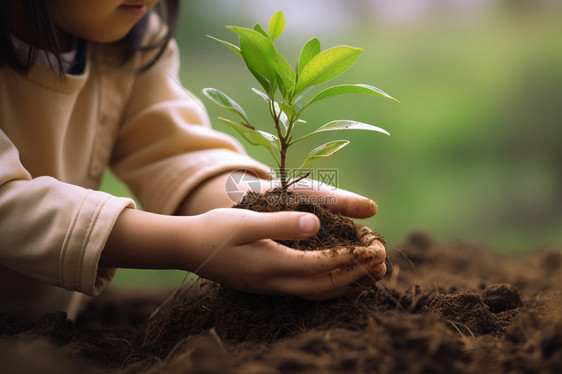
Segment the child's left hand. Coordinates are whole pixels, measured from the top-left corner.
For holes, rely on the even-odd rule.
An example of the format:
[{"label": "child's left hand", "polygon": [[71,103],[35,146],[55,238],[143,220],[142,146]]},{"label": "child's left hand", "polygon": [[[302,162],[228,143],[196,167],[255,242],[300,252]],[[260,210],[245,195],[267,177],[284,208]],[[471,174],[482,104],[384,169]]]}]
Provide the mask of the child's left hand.
[{"label": "child's left hand", "polygon": [[[231,173],[224,173],[209,180],[193,191],[184,201],[176,213],[180,215],[192,215],[204,213],[212,209],[231,207],[238,202],[231,199],[233,193],[227,193],[227,183],[228,179],[239,181],[236,186],[238,196],[242,196],[246,191],[256,190],[256,186],[260,186],[260,193],[279,185],[278,181],[266,180],[253,176],[249,172],[241,171],[236,171]],[[304,179],[289,189],[305,195],[321,197],[323,201],[331,202],[328,206],[331,210],[352,218],[367,218],[376,214],[378,209],[376,202],[366,197],[313,180]]]}]

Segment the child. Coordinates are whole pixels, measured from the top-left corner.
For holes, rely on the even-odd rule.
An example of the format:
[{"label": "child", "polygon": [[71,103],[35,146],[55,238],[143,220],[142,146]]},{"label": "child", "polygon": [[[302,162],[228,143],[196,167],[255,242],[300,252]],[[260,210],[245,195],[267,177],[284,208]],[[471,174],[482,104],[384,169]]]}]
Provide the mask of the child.
[{"label": "child", "polygon": [[[294,250],[275,243],[272,239],[296,240],[309,237],[319,230],[319,221],[314,215],[300,212],[260,213],[228,208],[232,203],[224,189],[227,176],[237,169],[251,171],[257,178],[268,178],[268,168],[248,157],[235,140],[210,128],[209,120],[200,102],[178,85],[178,48],[171,38],[180,1],[147,0],[0,0],[0,312],[31,320],[51,311],[62,310],[75,317],[81,294],[97,295],[108,285],[117,267],[168,269],[183,269],[243,291],[267,294],[289,294],[316,300],[328,299],[351,291],[354,282],[365,275],[365,269],[342,252],[330,257]],[[344,191],[319,187],[315,193],[336,195],[334,209],[352,217],[369,217],[376,213],[376,204],[372,200]],[[136,210],[132,199],[115,197],[96,190],[107,165],[129,186],[146,211]],[[156,4],[161,18],[150,11]]]}]

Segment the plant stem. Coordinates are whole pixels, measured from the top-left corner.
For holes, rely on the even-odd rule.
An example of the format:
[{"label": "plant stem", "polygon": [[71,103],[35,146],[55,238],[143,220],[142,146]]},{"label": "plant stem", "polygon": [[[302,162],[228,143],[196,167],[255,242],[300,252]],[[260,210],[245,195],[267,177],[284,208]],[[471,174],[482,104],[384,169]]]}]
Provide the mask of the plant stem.
[{"label": "plant stem", "polygon": [[282,139],[281,143],[280,158],[280,175],[281,187],[283,191],[286,191],[288,187],[288,183],[287,179],[285,163],[286,157],[286,152],[287,148],[286,144]]},{"label": "plant stem", "polygon": [[290,144],[288,140],[290,135],[289,131],[285,134],[283,134],[281,129],[280,122],[280,113],[278,114],[275,109],[275,105],[273,100],[270,100],[269,104],[270,113],[274,121],[275,127],[280,143],[280,159],[279,168],[280,166],[279,174],[281,185],[281,189],[286,192],[289,186],[287,178],[286,163],[286,158],[287,150]]}]

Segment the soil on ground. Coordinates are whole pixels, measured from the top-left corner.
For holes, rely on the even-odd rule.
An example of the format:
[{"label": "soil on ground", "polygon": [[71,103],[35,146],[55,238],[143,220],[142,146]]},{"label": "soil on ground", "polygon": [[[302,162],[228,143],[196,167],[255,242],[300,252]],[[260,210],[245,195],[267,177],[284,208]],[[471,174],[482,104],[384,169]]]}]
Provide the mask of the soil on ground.
[{"label": "soil on ground", "polygon": [[381,281],[359,293],[325,302],[311,302],[292,297],[251,295],[226,289],[205,281],[183,286],[177,290],[137,291],[110,289],[93,301],[76,322],[68,321],[64,313],[48,313],[38,323],[21,323],[5,316],[0,317],[0,360],[2,373],[251,373],[562,373],[562,248],[544,248],[516,256],[503,256],[466,243],[442,243],[423,233],[414,233],[402,243],[387,246],[392,268]]}]

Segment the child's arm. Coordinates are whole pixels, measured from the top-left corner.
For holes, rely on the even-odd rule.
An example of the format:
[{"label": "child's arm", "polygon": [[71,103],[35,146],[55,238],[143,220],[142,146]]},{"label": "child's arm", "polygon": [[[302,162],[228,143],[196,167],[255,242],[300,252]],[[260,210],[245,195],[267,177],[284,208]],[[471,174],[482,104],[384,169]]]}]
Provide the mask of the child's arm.
[{"label": "child's arm", "polygon": [[188,217],[164,216],[130,209],[126,209],[118,219],[101,256],[100,266],[113,267],[178,269],[190,271],[242,291],[266,294],[290,294],[313,300],[324,300],[349,292],[354,282],[363,277],[368,272],[377,272],[368,265],[356,265],[364,258],[384,255],[384,248],[379,251],[372,249],[351,256],[343,250],[335,254],[331,252],[299,251],[281,245],[269,239],[297,240],[306,238],[318,232],[320,222],[314,215],[300,212],[260,213],[237,209],[217,209],[201,215]]},{"label": "child's arm", "polygon": [[[115,197],[103,192],[90,190],[46,176],[33,177],[22,165],[18,150],[8,136],[0,129],[0,272],[7,268],[43,283],[72,290],[77,290],[90,295],[96,295],[111,281],[115,270],[107,268],[98,269],[99,256],[115,222],[123,210],[134,205],[132,199]],[[27,292],[30,300],[45,290],[37,289],[24,291],[29,284],[25,282],[14,286],[17,292]]]}]

